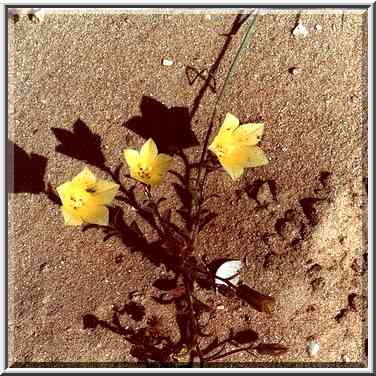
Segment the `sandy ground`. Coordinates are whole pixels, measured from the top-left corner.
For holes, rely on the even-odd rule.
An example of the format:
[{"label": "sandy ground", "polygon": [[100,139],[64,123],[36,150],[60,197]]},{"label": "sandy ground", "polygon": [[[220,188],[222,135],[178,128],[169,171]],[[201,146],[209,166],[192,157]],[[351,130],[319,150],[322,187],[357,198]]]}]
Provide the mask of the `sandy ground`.
[{"label": "sandy ground", "polygon": [[[236,14],[116,14],[100,15],[82,13],[78,14],[46,14],[42,22],[33,22],[26,17],[17,22],[9,21],[9,64],[10,72],[9,139],[17,145],[15,152],[21,162],[14,167],[15,184],[9,195],[9,358],[11,366],[67,364],[86,366],[96,362],[111,366],[119,362],[136,362],[129,353],[131,346],[123,337],[102,327],[92,330],[84,328],[83,317],[90,313],[103,320],[111,320],[112,307],[127,303],[134,292],[145,309],[145,317],[139,322],[122,315],[122,324],[140,329],[153,314],[160,318],[163,331],[177,341],[180,337],[174,319],[174,306],[157,304],[152,298],[159,294],[152,282],[169,274],[164,266],[156,267],[139,253],[129,253],[121,241],[113,238],[103,243],[103,233],[94,229],[83,232],[78,228],[64,227],[59,210],[41,191],[47,181],[55,188],[81,171],[85,163],[54,151],[59,142],[51,128],[70,130],[78,118],[102,139],[102,150],[109,168],[113,169],[121,162],[121,150],[126,146],[139,147],[144,139],[131,130],[130,118],[143,115],[153,128],[153,113],[148,115],[148,108],[161,108],[182,107],[176,126],[184,132],[186,114],[191,115],[192,132],[188,131],[182,139],[184,150],[192,161],[198,159],[207,128],[216,95],[209,87],[200,97],[204,83],[199,77],[192,85],[186,75],[211,66],[220,55]],[[204,291],[200,297],[215,308],[205,329],[223,340],[232,328],[239,330],[252,327],[264,342],[277,342],[287,346],[290,351],[278,357],[242,352],[224,359],[224,368],[238,361],[244,366],[366,366],[367,249],[366,208],[366,113],[366,14],[357,12],[331,14],[302,12],[301,21],[310,34],[298,40],[291,35],[297,21],[297,11],[259,16],[250,48],[243,57],[216,117],[218,127],[227,112],[232,112],[244,122],[261,120],[266,124],[262,147],[270,159],[270,165],[248,171],[236,184],[224,173],[211,173],[206,194],[217,194],[221,198],[212,200],[210,209],[219,215],[200,233],[195,253],[211,261],[222,258],[239,259],[246,263],[240,276],[243,282],[263,293],[275,297],[277,303],[272,315],[258,312],[236,299]],[[232,38],[215,74],[216,86],[220,87],[245,30],[243,25]],[[171,184],[178,180],[171,174],[165,184],[156,189],[156,195],[165,196],[174,208],[182,206]],[[309,357],[306,347],[309,336],[319,336],[320,352],[316,357]],[[126,206],[124,211],[127,224],[138,216]],[[138,218],[140,229],[151,239],[154,233]],[[162,58],[173,59],[173,66],[161,65]],[[175,170],[183,169],[179,158],[175,158]],[[82,155],[91,146],[82,142]],[[99,176],[105,177],[104,172],[92,167]],[[136,188],[136,196],[142,198],[142,191]],[[140,106],[143,96],[145,105],[142,113]]]}]

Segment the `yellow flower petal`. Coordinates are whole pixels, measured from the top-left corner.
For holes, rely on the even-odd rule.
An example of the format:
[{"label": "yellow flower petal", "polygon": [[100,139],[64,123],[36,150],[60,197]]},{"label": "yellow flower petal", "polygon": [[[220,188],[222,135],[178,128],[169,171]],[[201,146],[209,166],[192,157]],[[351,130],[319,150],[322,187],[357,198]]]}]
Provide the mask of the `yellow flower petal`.
[{"label": "yellow flower petal", "polygon": [[82,215],[82,219],[87,223],[100,225],[107,226],[109,222],[109,211],[107,207],[103,206],[97,206],[95,207],[89,209],[91,210],[85,210],[85,211],[81,209]]},{"label": "yellow flower petal", "polygon": [[259,142],[263,134],[264,126],[262,123],[252,123],[239,125],[239,121],[233,114],[227,114],[224,122],[220,130],[208,148],[210,150],[215,153],[224,169],[228,172],[233,179],[239,178],[247,167],[256,167],[264,165],[268,163],[268,159],[262,150],[255,145]]},{"label": "yellow flower petal", "polygon": [[94,174],[86,167],[83,171],[70,181],[59,186],[57,190],[62,201],[61,211],[66,225],[81,225],[83,222],[104,225],[108,225],[109,212],[105,205],[110,205],[120,186],[112,182],[96,178]]},{"label": "yellow flower petal", "polygon": [[159,185],[162,180],[166,174],[169,168],[173,158],[166,154],[161,153],[163,154],[158,154],[154,161],[152,168],[152,170],[150,175],[150,179],[148,179],[148,183],[152,186]]},{"label": "yellow flower petal", "polygon": [[149,179],[144,179],[144,183],[145,183],[151,186],[155,186],[160,184],[162,180],[162,176],[157,174],[153,174]]},{"label": "yellow flower petal", "polygon": [[225,133],[234,131],[239,125],[239,120],[237,117],[230,113],[227,113],[224,121],[219,131],[218,136],[222,136]]},{"label": "yellow flower petal", "polygon": [[71,181],[67,181],[69,182],[64,183],[57,187],[57,191],[60,198],[63,204],[67,199],[70,192],[72,186],[72,182]]},{"label": "yellow flower petal", "polygon": [[242,144],[251,145],[255,145],[260,141],[263,134],[264,129],[264,125],[261,123],[251,123],[247,124],[244,124],[238,127],[234,132],[234,134],[236,141]]},{"label": "yellow flower petal", "polygon": [[110,181],[102,180],[98,180],[96,186],[96,191],[93,195],[96,197],[98,204],[106,205],[110,205],[118,191],[119,187],[119,185],[114,183]]},{"label": "yellow flower petal", "polygon": [[140,156],[138,151],[133,149],[125,149],[123,152],[123,154],[124,158],[128,165],[130,169],[135,168],[136,168],[137,165],[139,161],[139,158]]},{"label": "yellow flower petal", "polygon": [[144,144],[141,148],[140,153],[140,162],[144,165],[148,165],[152,163],[156,157],[158,153],[158,150],[156,145],[154,141],[150,138]]},{"label": "yellow flower petal", "polygon": [[72,182],[76,184],[85,186],[86,187],[90,187],[95,185],[97,179],[96,179],[95,175],[91,172],[89,168],[85,167],[77,176],[72,179]]},{"label": "yellow flower petal", "polygon": [[166,154],[160,153],[162,154],[158,154],[156,158],[154,163],[153,168],[154,169],[158,171],[162,172],[162,174],[165,174],[168,170],[172,161],[172,157]]},{"label": "yellow flower petal", "polygon": [[140,152],[132,149],[128,149],[124,150],[124,157],[129,165],[130,175],[135,179],[145,184],[151,185],[151,186],[159,184],[168,170],[172,159],[168,154],[158,154],[158,150],[154,141],[150,137],[141,148]]},{"label": "yellow flower petal", "polygon": [[248,155],[247,167],[257,167],[265,165],[269,163],[269,161],[262,149],[256,146],[254,146],[249,148]]},{"label": "yellow flower petal", "polygon": [[60,208],[63,215],[64,220],[64,224],[67,225],[74,226],[81,225],[83,222],[80,217],[73,215],[73,213],[71,214],[66,208],[62,207]]},{"label": "yellow flower petal", "polygon": [[238,180],[236,179],[240,178],[244,171],[244,168],[243,168],[239,166],[226,165],[224,162],[222,165],[226,172],[230,175],[233,180]]}]

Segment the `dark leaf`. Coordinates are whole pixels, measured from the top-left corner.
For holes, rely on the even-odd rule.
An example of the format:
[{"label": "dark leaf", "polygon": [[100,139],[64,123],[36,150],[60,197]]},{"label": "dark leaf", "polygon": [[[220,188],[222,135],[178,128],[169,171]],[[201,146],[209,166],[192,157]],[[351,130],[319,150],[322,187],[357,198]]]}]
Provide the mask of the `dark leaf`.
[{"label": "dark leaf", "polygon": [[221,168],[223,168],[222,167],[218,159],[213,153],[209,153],[207,160],[205,162],[207,172],[210,173],[214,172]]},{"label": "dark leaf", "polygon": [[235,334],[231,336],[231,340],[233,340],[240,344],[252,343],[258,340],[259,336],[258,335],[255,331],[251,329],[247,329],[247,330],[240,331]]},{"label": "dark leaf", "polygon": [[99,324],[99,322],[95,315],[89,314],[87,314],[83,316],[83,325],[84,329],[95,329]]},{"label": "dark leaf", "polygon": [[274,355],[276,356],[281,355],[287,352],[288,348],[280,344],[276,343],[261,343],[255,348],[258,353],[262,355]]},{"label": "dark leaf", "polygon": [[138,303],[134,302],[129,302],[131,303],[126,304],[122,310],[123,311],[125,311],[133,320],[138,321],[142,321],[145,315],[145,310],[144,306]]},{"label": "dark leaf", "polygon": [[219,215],[210,211],[205,217],[200,220],[199,231],[201,231],[204,227],[204,226],[210,222]]},{"label": "dark leaf", "polygon": [[73,132],[64,129],[52,128],[52,131],[60,144],[55,147],[56,151],[68,156],[85,162],[103,169],[105,168],[105,159],[101,149],[101,137],[98,135],[93,133],[87,125],[79,118],[73,125]]},{"label": "dark leaf", "polygon": [[176,279],[166,279],[160,278],[153,283],[153,286],[161,290],[166,291],[172,290],[176,288],[177,287],[177,283]]},{"label": "dark leaf", "polygon": [[194,278],[201,288],[208,290],[212,289],[215,285],[214,280],[208,273],[208,275],[204,277],[201,275],[194,275]]},{"label": "dark leaf", "polygon": [[271,313],[273,307],[275,303],[275,299],[272,297],[264,295],[252,289],[246,285],[240,284],[237,288],[236,292],[238,297],[242,299],[252,306],[255,309],[260,312]]},{"label": "dark leaf", "polygon": [[120,195],[116,195],[118,196],[115,196],[115,199],[119,201],[124,202],[128,204],[129,204],[129,202],[128,198],[125,197]]}]

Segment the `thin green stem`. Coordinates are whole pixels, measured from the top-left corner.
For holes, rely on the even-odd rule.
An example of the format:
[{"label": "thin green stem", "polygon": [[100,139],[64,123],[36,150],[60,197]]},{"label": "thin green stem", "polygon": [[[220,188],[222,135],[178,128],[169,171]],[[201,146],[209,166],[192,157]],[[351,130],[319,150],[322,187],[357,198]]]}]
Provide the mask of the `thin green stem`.
[{"label": "thin green stem", "polygon": [[[196,182],[197,202],[197,212],[193,215],[197,220],[192,229],[192,241],[194,242],[197,236],[199,224],[198,218],[200,214],[203,190],[207,176],[207,168],[204,163],[207,155],[209,141],[214,125],[214,119],[216,115],[218,106],[224,95],[226,89],[235,71],[241,56],[246,49],[255,30],[256,25],[257,13],[251,17],[248,28],[238,49],[231,65],[226,76],[221,90],[216,100],[211,118],[210,119],[208,131],[207,131],[199,163],[198,173]],[[202,172],[204,169],[204,176],[201,180]]]}]

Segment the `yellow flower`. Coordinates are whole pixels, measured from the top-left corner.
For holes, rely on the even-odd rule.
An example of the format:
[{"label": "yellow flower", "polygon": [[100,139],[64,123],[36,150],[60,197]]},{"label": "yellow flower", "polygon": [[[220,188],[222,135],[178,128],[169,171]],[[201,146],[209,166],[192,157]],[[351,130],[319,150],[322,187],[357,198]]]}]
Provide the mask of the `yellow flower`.
[{"label": "yellow flower", "polygon": [[82,172],[72,179],[56,188],[62,203],[61,209],[64,219],[66,225],[79,225],[83,223],[88,223],[102,225],[108,225],[109,217],[109,212],[106,205],[110,205],[120,186],[112,182],[96,178],[94,174],[89,169],[85,167]]},{"label": "yellow flower", "polygon": [[261,166],[267,164],[268,160],[262,149],[256,146],[260,140],[263,133],[264,125],[260,123],[254,123],[239,125],[239,120],[233,115],[228,113],[221,128],[209,148],[212,152],[216,154],[221,164],[228,173],[234,180],[238,178],[243,174],[244,168]]},{"label": "yellow flower", "polygon": [[173,158],[166,154],[158,154],[158,150],[154,141],[150,137],[144,144],[139,151],[132,149],[126,149],[123,151],[125,159],[129,167],[131,176],[136,179],[148,185],[153,186],[160,184],[164,176],[168,170],[172,159]]}]

